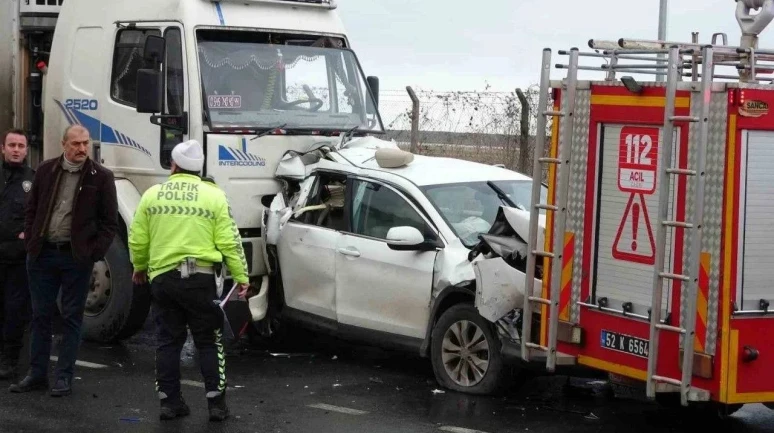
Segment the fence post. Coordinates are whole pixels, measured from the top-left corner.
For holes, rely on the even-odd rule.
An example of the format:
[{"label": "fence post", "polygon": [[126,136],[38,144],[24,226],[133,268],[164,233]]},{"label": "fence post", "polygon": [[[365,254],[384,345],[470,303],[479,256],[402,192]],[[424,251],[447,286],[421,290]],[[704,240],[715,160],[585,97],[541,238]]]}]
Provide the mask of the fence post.
[{"label": "fence post", "polygon": [[410,140],[411,138],[410,151],[412,153],[416,153],[418,146],[418,138],[420,107],[420,102],[414,91],[411,86],[407,86],[406,89],[412,101],[411,129],[411,133]]},{"label": "fence post", "polygon": [[523,173],[529,175],[530,173],[529,142],[530,110],[529,101],[521,89],[516,89],[516,92],[521,104],[520,142],[519,151],[519,159],[518,170]]}]

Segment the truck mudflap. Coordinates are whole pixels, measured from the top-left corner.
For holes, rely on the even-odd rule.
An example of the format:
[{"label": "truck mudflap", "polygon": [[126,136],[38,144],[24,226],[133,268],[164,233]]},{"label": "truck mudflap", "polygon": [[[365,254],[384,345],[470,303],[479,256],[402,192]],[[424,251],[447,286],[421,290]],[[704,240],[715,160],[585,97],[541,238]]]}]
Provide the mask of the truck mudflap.
[{"label": "truck mudflap", "polygon": [[[474,269],[476,284],[475,306],[482,317],[494,323],[506,316],[510,312],[523,306],[526,286],[527,243],[521,235],[528,226],[529,214],[518,209],[505,207],[501,207],[493,224],[488,233],[480,236],[481,241],[472,250],[469,257]],[[538,296],[542,291],[541,271],[537,269],[532,296]]]}]

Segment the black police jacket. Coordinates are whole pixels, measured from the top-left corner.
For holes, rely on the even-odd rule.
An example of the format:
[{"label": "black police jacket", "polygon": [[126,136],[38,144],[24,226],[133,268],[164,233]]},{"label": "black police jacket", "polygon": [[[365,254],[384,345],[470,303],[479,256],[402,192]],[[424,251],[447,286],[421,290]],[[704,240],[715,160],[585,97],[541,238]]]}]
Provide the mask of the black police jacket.
[{"label": "black police jacket", "polygon": [[24,231],[25,211],[25,205],[28,193],[31,189],[35,171],[26,165],[16,166],[3,162],[0,166],[0,263],[23,263],[26,257],[25,244],[23,240],[19,239],[19,234]]}]

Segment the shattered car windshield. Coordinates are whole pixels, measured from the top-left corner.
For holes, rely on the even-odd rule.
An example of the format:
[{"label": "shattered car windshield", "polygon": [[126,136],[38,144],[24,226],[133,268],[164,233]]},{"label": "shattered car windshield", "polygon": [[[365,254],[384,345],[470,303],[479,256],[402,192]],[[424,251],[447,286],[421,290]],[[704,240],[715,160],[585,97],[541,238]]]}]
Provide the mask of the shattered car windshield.
[{"label": "shattered car windshield", "polygon": [[359,64],[353,52],[345,49],[262,43],[251,41],[240,41],[230,34],[226,41],[223,35],[211,32],[199,35],[198,50],[205,113],[214,128],[252,127],[256,128],[274,128],[280,125],[287,129],[327,130],[354,129],[369,132],[383,132],[383,126]]},{"label": "shattered car windshield", "polygon": [[[487,233],[494,222],[500,206],[510,206],[511,204],[501,198],[496,189],[500,189],[517,208],[528,211],[530,206],[532,191],[532,180],[511,180],[507,181],[491,181],[495,188],[486,182],[478,182],[435,185],[426,186],[421,189],[446,221],[465,246],[473,248],[479,241],[479,235]],[[541,203],[545,203],[547,196],[547,187],[541,186]]]}]

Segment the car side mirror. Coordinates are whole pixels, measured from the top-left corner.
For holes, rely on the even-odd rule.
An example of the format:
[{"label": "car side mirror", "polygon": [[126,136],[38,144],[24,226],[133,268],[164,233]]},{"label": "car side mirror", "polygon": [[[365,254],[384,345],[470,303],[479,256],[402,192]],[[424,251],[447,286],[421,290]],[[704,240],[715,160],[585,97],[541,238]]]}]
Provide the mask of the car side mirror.
[{"label": "car side mirror", "polygon": [[398,251],[431,251],[437,249],[437,242],[431,240],[427,240],[423,234],[416,228],[407,226],[395,227],[390,229],[387,234],[387,243],[390,249]]}]

